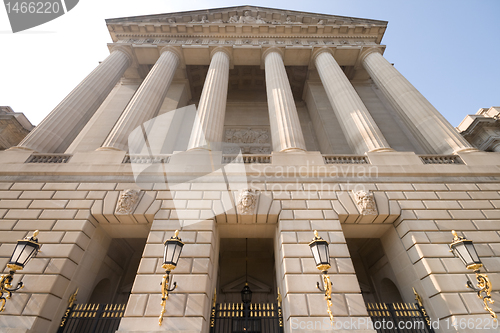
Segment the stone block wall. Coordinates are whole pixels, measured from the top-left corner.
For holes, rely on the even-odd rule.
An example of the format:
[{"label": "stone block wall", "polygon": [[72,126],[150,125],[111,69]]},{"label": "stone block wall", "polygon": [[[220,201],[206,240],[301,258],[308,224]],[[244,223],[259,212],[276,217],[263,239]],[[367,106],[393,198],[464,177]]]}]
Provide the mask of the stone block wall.
[{"label": "stone block wall", "polygon": [[[218,240],[222,237],[271,237],[275,239],[276,279],[282,295],[286,331],[296,328],[295,323],[314,321],[328,322],[324,295],[314,287],[320,279],[320,273],[315,267],[308,245],[316,229],[330,244],[332,267],[329,273],[333,283],[333,311],[336,321],[342,322],[354,318],[368,318],[345,238],[379,238],[396,278],[395,282],[405,302],[413,302],[413,286],[423,298],[424,305],[432,320],[440,322],[440,332],[474,332],[474,329],[456,329],[450,325],[463,319],[486,321],[489,317],[475,293],[465,287],[467,271],[461,262],[450,253],[448,245],[452,241],[451,229],[456,230],[474,242],[496,291],[500,283],[500,218],[498,211],[500,204],[500,184],[475,182],[397,183],[391,182],[363,183],[364,188],[374,191],[379,215],[362,216],[352,195],[353,184],[334,184],[334,191],[320,191],[315,183],[255,183],[250,186],[259,191],[259,202],[254,215],[246,220],[236,215],[237,190],[229,192],[212,184],[183,184],[169,191],[157,189],[153,185],[142,190],[140,199],[133,213],[125,216],[115,214],[116,203],[122,190],[136,186],[130,183],[44,183],[1,182],[0,187],[0,264],[5,267],[16,241],[38,229],[42,252],[16,275],[16,282],[22,279],[26,287],[13,294],[0,318],[0,327],[8,332],[14,328],[32,332],[46,332],[55,330],[66,307],[69,296],[79,287],[78,302],[85,303],[97,283],[95,279],[112,238],[129,237],[148,237],[120,330],[124,332],[167,329],[204,331],[208,329],[211,303],[217,280]],[[179,285],[168,301],[164,324],[159,328],[161,267],[163,244],[178,228],[185,245],[179,265],[173,273],[173,280]],[[500,300],[500,294],[494,291],[493,300]],[[493,305],[494,311],[499,311],[498,302]]]}]

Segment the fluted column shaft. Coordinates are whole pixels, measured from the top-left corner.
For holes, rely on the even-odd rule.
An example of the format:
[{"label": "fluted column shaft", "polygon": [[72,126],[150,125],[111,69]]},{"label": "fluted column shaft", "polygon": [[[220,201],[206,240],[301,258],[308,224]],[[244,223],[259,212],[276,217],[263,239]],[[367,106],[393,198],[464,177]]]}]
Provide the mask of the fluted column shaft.
[{"label": "fluted column shaft", "polygon": [[362,154],[372,151],[388,151],[392,150],[375,122],[366,107],[342,70],[335,60],[331,53],[324,51],[317,55],[315,59],[315,64],[328,97],[334,111],[351,147],[358,154]]},{"label": "fluted column shaft", "polygon": [[273,150],[280,152],[297,150],[302,151],[306,150],[305,142],[302,131],[297,111],[283,61],[281,55],[278,50],[271,50],[265,56],[265,74],[271,133],[273,145]]},{"label": "fluted column shaft", "polygon": [[438,154],[449,154],[455,152],[469,150],[476,150],[458,132],[404,76],[397,70],[378,52],[372,52],[364,57],[362,63],[365,68],[373,80],[395,108],[422,136],[429,146],[427,148]]},{"label": "fluted column shaft", "polygon": [[53,153],[63,153],[101,105],[110,92],[123,75],[132,62],[132,57],[125,51],[119,48],[113,50],[109,56],[86,77],[35,129],[31,131],[17,147],[34,150],[38,152]]},{"label": "fluted column shaft", "polygon": [[134,128],[141,125],[155,116],[162,104],[180,61],[176,53],[168,49],[164,49],[161,55],[140,86],[125,109],[103,144],[101,148],[109,148],[121,150],[127,150],[128,142],[128,137]]},{"label": "fluted column shaft", "polygon": [[197,113],[197,121],[195,121],[189,144],[189,149],[199,148],[220,149],[218,146],[222,141],[227,98],[230,60],[229,55],[225,52],[221,50],[215,52],[211,60],[209,69],[204,84],[199,103]]}]

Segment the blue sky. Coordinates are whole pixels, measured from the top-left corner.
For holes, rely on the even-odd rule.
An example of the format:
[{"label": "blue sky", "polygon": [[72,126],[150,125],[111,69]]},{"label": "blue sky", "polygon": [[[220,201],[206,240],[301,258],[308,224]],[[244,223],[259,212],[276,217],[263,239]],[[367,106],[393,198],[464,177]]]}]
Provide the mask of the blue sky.
[{"label": "blue sky", "polygon": [[390,22],[382,43],[387,45],[385,57],[456,127],[466,114],[473,114],[481,107],[500,106],[500,25],[498,18],[500,11],[500,0],[477,0],[473,1],[453,0],[421,0],[417,1],[397,0],[261,1],[242,3],[230,1],[184,1],[149,0],[143,1],[113,0],[80,0],[79,4],[65,15],[38,27],[16,34],[11,33],[5,9],[0,9],[0,105],[9,105],[17,112],[24,112],[33,124],[37,124],[87,75],[109,54],[106,44],[111,41],[103,19],[110,18],[240,5],[245,4],[346,16],[384,20]]}]

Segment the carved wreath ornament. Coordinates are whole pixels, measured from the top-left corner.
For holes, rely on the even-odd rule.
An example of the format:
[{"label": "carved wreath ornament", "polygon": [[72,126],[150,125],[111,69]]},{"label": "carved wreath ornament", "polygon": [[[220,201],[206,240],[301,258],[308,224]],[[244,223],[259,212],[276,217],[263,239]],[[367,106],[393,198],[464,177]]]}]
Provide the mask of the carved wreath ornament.
[{"label": "carved wreath ornament", "polygon": [[374,194],[371,190],[366,192],[362,190],[359,191],[355,192],[354,193],[354,197],[358,208],[361,213],[361,215],[377,215],[378,213],[376,203],[374,198]]},{"label": "carved wreath ornament", "polygon": [[244,215],[251,215],[255,213],[257,202],[258,195],[257,195],[256,191],[255,191],[251,189],[243,189],[245,190],[240,190],[237,205],[237,209],[239,214]]},{"label": "carved wreath ornament", "polygon": [[119,214],[132,214],[135,207],[138,201],[140,191],[132,189],[128,189],[124,191],[123,191],[120,196],[118,200],[117,206],[115,212]]}]

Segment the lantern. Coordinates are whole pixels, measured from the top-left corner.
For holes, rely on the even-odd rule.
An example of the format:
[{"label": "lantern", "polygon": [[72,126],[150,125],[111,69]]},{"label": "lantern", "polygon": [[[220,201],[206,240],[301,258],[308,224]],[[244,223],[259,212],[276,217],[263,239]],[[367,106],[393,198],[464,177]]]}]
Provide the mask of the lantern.
[{"label": "lantern", "polygon": [[473,241],[465,239],[464,237],[458,236],[454,229],[452,232],[454,236],[453,242],[450,245],[451,250],[455,256],[461,259],[465,265],[467,269],[470,269],[475,271],[482,267],[483,265],[480,259],[474,246]]},{"label": "lantern", "polygon": [[319,236],[317,231],[315,229],[314,233],[315,237],[309,244],[312,253],[318,270],[325,272],[331,267],[330,262],[329,251],[329,247],[328,242],[323,239]]},{"label": "lantern", "polygon": [[177,229],[174,236],[167,240],[164,244],[164,255],[162,268],[163,268],[168,272],[175,269],[177,265],[184,244],[178,236],[179,232]]},{"label": "lantern", "polygon": [[18,270],[22,270],[25,266],[39,251],[40,245],[38,242],[37,236],[40,231],[36,230],[32,237],[17,241],[17,244],[9,261],[7,265],[9,269],[14,271]]},{"label": "lantern", "polygon": [[252,296],[252,292],[249,286],[248,287],[248,283],[245,283],[245,285],[242,290],[241,292],[241,296],[242,302],[246,304],[251,302]]}]

